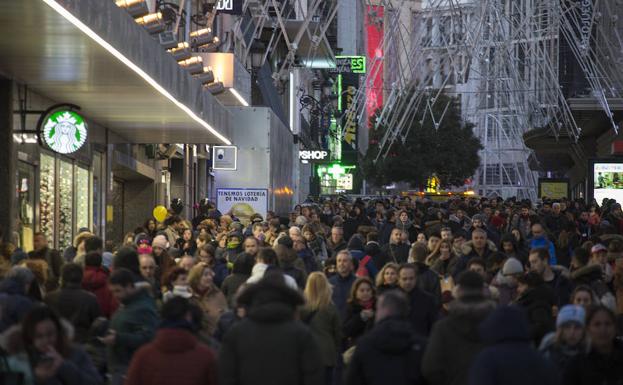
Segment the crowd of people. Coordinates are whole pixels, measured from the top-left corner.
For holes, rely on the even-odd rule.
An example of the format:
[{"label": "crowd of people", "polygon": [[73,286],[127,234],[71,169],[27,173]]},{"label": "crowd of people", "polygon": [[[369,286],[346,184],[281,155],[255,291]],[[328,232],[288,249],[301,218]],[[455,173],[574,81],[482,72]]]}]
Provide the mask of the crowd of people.
[{"label": "crowd of people", "polygon": [[621,340],[623,304],[623,214],[620,204],[612,200],[586,205],[582,201],[558,200],[529,201],[456,197],[439,203],[422,198],[397,197],[361,200],[337,198],[297,205],[288,217],[280,217],[270,212],[241,220],[206,203],[190,221],[171,212],[162,224],[150,218],[116,245],[82,229],[71,248],[55,251],[41,232],[34,236],[34,250],[26,253],[5,243],[0,248],[0,379],[2,384],[214,384],[233,385],[354,384],[505,385],[520,384],[623,385],[623,344]]}]

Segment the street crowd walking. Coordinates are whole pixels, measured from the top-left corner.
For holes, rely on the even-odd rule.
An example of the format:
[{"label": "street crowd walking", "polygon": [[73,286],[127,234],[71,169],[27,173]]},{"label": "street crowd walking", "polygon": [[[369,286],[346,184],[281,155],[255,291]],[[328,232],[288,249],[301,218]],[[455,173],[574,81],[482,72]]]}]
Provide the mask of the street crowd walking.
[{"label": "street crowd walking", "polygon": [[500,199],[452,197],[445,202],[407,196],[358,199],[336,197],[302,203],[284,218],[272,212],[243,219],[220,211],[205,199],[194,218],[183,219],[172,210],[161,224],[150,217],[119,243],[105,242],[85,228],[67,250],[52,250],[44,233],[35,234],[35,250],[28,253],[4,243],[0,250],[0,384],[99,384],[345,385],[481,385],[498,384],[623,385],[623,210],[613,199],[600,202]]}]

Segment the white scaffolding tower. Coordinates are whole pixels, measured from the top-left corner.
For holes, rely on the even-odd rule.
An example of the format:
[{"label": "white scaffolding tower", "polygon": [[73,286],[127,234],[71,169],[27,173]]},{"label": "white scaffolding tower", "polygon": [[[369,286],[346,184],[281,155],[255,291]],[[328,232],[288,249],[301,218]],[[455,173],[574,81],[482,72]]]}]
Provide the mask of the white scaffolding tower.
[{"label": "white scaffolding tower", "polygon": [[[413,119],[431,118],[437,124],[444,116],[434,116],[432,106],[441,92],[459,98],[464,119],[475,124],[474,130],[484,147],[481,153],[481,164],[474,178],[475,185],[482,195],[536,199],[536,174],[528,168],[529,151],[523,143],[523,133],[534,128],[546,128],[557,137],[566,136],[576,143],[581,134],[559,82],[559,59],[561,38],[568,44],[590,86],[590,92],[610,119],[613,129],[617,130],[609,105],[609,98],[620,98],[623,72],[618,70],[623,62],[621,24],[617,17],[623,4],[613,4],[616,0],[573,1],[541,0],[424,0],[416,11],[404,2],[385,0],[378,3],[386,8],[384,49],[385,57],[374,59],[358,98],[363,100],[379,67],[378,62],[384,61],[386,68],[392,68],[391,88],[386,89],[386,100],[377,123],[390,128],[380,143],[379,157],[384,157],[394,140],[404,140]],[[367,120],[363,103],[358,103],[360,124]],[[582,157],[582,149],[576,145],[572,149]],[[405,24],[405,12],[414,17]]]}]

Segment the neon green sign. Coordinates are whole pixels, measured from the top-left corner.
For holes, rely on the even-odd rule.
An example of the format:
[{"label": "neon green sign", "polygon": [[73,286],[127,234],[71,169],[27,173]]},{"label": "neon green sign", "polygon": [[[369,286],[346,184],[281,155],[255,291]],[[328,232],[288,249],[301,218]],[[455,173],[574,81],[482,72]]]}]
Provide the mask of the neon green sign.
[{"label": "neon green sign", "polygon": [[336,56],[336,68],[337,72],[342,73],[349,73],[366,74],[366,56]]},{"label": "neon green sign", "polygon": [[63,110],[52,113],[47,117],[44,123],[42,133],[44,142],[54,151],[63,154],[73,153],[82,147],[86,141],[87,137],[87,125],[82,116],[73,111]]}]

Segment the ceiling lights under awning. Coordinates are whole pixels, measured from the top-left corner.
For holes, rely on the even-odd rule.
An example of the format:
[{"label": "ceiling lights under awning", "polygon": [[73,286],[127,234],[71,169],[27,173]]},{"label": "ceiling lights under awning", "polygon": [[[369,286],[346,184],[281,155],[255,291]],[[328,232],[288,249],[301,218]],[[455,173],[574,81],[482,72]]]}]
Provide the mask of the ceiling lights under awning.
[{"label": "ceiling lights under awning", "polygon": [[0,71],[23,83],[36,92],[56,101],[78,104],[86,117],[108,128],[131,143],[219,143],[230,144],[230,113],[185,70],[128,14],[111,1],[91,0],[65,0],[61,2],[54,0],[20,0],[19,2],[0,2],[0,22],[5,30],[12,33],[0,36]]}]

